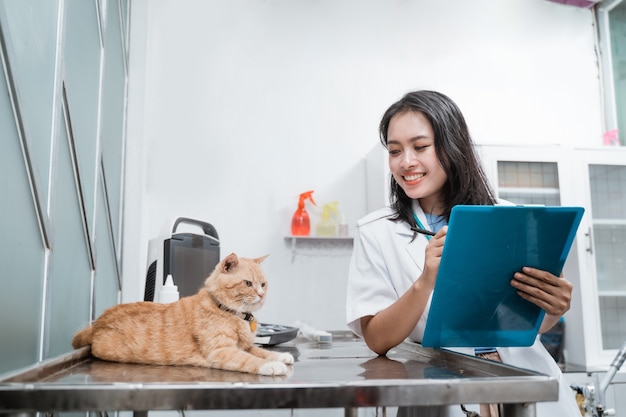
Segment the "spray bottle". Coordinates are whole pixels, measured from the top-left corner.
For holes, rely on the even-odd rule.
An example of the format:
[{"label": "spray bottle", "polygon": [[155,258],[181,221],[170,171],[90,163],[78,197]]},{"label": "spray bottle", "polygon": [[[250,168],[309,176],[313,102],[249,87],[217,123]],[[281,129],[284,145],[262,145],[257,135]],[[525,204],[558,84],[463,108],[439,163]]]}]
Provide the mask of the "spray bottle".
[{"label": "spray bottle", "polygon": [[292,236],[308,236],[310,233],[310,220],[307,212],[305,208],[305,200],[309,199],[315,206],[316,204],[312,197],[313,190],[311,190],[300,194],[299,200],[298,207],[292,218],[291,230]]},{"label": "spray bottle", "polygon": [[331,214],[338,215],[337,204],[339,203],[336,201],[328,203],[323,206],[322,216],[316,227],[316,235],[320,237],[333,237],[337,236],[337,224],[333,218],[331,218]]}]

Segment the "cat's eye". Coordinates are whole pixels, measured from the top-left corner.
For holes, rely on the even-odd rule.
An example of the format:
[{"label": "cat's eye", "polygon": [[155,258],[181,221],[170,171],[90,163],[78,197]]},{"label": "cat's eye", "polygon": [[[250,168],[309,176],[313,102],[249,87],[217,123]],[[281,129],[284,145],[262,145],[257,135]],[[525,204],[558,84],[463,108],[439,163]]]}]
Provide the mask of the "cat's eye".
[{"label": "cat's eye", "polygon": [[244,282],[247,287],[251,287],[252,286],[252,282],[248,280],[244,280]]},{"label": "cat's eye", "polygon": [[260,287],[265,288],[266,284],[265,282],[260,285],[262,286]]}]

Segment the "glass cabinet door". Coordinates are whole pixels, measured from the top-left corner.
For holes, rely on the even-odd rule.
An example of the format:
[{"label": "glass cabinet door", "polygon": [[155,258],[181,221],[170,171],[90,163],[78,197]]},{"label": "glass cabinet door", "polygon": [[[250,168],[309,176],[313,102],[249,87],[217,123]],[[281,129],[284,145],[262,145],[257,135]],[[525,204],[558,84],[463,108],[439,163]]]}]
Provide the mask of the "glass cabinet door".
[{"label": "glass cabinet door", "polygon": [[574,151],[575,169],[571,176],[577,180],[573,185],[573,192],[577,194],[577,199],[586,205],[586,212],[582,224],[584,240],[580,240],[578,255],[580,270],[580,293],[582,309],[581,323],[584,330],[584,338],[576,343],[584,347],[586,369],[590,371],[608,368],[621,346],[626,340],[626,147],[604,147],[589,149],[578,149]]},{"label": "glass cabinet door", "polygon": [[558,170],[558,166],[556,162],[503,161],[496,161],[497,167],[497,186],[496,193],[499,198],[518,204],[534,204],[550,206],[556,206],[560,205],[560,194]]},{"label": "glass cabinet door", "polygon": [[571,204],[571,200],[563,190],[563,185],[571,176],[571,169],[569,153],[564,153],[562,148],[557,146],[535,147],[496,145],[479,145],[478,149],[485,172],[497,197],[516,204],[556,206]]},{"label": "glass cabinet door", "polygon": [[595,260],[596,281],[598,297],[601,328],[602,349],[619,349],[626,339],[626,161],[622,161],[624,165],[616,165],[593,163],[588,164],[589,189],[591,200],[591,212],[593,252]]}]

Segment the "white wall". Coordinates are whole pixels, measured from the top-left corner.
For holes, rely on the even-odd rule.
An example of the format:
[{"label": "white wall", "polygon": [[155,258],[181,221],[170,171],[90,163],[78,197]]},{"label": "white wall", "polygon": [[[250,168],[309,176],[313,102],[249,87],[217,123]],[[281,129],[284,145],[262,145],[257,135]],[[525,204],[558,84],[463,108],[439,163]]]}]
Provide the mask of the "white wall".
[{"label": "white wall", "polygon": [[[123,302],[142,299],[148,240],[168,231],[176,217],[185,216],[211,222],[220,233],[222,256],[232,252],[250,258],[270,253],[263,266],[271,283],[267,303],[258,316],[261,321],[286,324],[301,320],[324,329],[343,329],[345,288],[349,254],[340,251],[334,256],[296,256],[293,262],[286,237],[299,193],[311,189],[318,204],[335,200],[352,224],[366,213],[365,155],[378,143],[377,123],[386,108],[408,90],[423,88],[440,90],[452,97],[463,109],[475,140],[480,143],[560,143],[575,146],[601,145],[602,127],[592,11],[541,0],[396,0],[374,1],[350,0],[159,0],[132,0],[125,226]],[[309,210],[315,221],[318,212]]]}]

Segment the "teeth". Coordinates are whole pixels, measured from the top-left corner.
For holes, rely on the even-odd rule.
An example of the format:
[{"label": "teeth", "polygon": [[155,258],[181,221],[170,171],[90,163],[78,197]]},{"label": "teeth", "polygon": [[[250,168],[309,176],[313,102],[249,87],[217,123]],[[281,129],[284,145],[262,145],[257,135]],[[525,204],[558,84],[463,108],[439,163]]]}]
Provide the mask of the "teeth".
[{"label": "teeth", "polygon": [[411,181],[416,180],[426,175],[422,173],[423,174],[416,174],[409,176],[404,176],[404,179],[407,181]]}]

